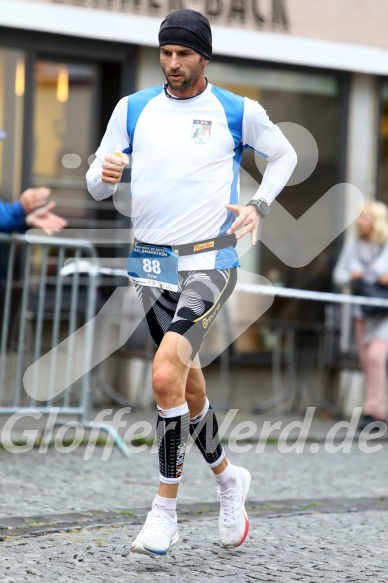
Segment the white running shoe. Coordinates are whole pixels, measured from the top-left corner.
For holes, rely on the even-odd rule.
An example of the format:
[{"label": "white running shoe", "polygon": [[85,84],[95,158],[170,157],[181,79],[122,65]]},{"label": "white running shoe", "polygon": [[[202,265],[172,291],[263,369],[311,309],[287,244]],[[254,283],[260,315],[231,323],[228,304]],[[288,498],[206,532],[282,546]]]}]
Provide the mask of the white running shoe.
[{"label": "white running shoe", "polygon": [[238,481],[235,487],[222,492],[218,489],[218,493],[221,505],[219,519],[219,528],[222,544],[226,547],[237,547],[243,543],[248,533],[249,527],[249,522],[245,508],[245,502],[250,486],[251,480],[251,476],[248,470],[238,467]]},{"label": "white running shoe", "polygon": [[134,552],[150,555],[166,555],[170,550],[173,545],[177,543],[179,538],[178,534],[177,517],[172,518],[165,513],[156,513],[151,510],[148,514],[146,521],[140,532],[132,544],[130,550]]}]

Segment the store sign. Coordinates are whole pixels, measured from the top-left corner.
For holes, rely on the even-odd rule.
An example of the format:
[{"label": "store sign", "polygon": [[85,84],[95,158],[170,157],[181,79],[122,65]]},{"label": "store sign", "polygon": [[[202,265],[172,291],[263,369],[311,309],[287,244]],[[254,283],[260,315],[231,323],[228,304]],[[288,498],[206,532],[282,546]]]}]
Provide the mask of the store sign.
[{"label": "store sign", "polygon": [[289,33],[296,37],[351,43],[359,45],[388,48],[387,24],[388,20],[388,0],[360,0],[356,2],[352,0],[281,0],[23,0],[39,4],[49,4],[53,6],[73,8],[77,7],[105,14],[146,16],[162,19],[169,13],[177,9],[188,8],[202,12],[208,17],[212,25],[284,34]]},{"label": "store sign", "polygon": [[155,16],[162,16],[172,11],[184,8],[190,8],[201,12],[206,15],[213,24],[228,25],[236,25],[243,27],[264,29],[289,30],[289,21],[286,0],[248,0],[46,0],[53,4],[60,4],[100,10]]}]

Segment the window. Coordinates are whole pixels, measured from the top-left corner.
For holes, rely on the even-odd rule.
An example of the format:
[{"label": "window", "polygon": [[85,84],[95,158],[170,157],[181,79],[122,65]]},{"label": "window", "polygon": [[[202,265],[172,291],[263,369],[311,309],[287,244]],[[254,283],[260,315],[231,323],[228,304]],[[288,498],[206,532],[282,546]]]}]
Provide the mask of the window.
[{"label": "window", "polygon": [[92,153],[91,148],[92,126],[95,109],[94,104],[96,93],[96,67],[92,65],[43,61],[38,61],[35,65],[35,87],[34,104],[32,178],[34,186],[46,185],[52,189],[52,197],[56,199],[63,215],[70,219],[72,227],[84,227],[88,214],[87,210],[90,205],[90,197],[85,188],[85,174],[88,168],[88,159]]}]

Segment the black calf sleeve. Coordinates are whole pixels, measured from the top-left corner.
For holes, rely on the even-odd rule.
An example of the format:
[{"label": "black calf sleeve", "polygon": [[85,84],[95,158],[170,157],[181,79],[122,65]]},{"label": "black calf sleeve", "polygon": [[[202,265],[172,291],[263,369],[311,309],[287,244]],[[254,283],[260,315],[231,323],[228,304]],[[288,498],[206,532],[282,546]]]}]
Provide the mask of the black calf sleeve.
[{"label": "black calf sleeve", "polygon": [[209,408],[204,417],[198,421],[192,421],[190,424],[190,433],[195,443],[201,452],[206,462],[212,467],[216,467],[224,457],[224,451],[219,439],[218,430],[218,423],[214,411],[209,404]]},{"label": "black calf sleeve", "polygon": [[190,420],[188,410],[185,414],[173,417],[165,417],[159,413],[157,423],[157,438],[159,458],[160,478],[163,483],[178,483],[182,475],[184,458],[187,444]]}]

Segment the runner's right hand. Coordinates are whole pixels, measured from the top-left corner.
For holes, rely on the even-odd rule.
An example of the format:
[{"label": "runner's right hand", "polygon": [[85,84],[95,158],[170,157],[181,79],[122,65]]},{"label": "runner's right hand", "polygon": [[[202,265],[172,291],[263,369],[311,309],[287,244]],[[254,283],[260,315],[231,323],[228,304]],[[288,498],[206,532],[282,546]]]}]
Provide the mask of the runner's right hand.
[{"label": "runner's right hand", "polygon": [[114,154],[110,154],[105,156],[104,161],[102,167],[102,171],[101,178],[103,182],[110,184],[116,184],[120,182],[124,168],[129,164],[129,157],[125,154],[121,154],[121,157]]}]

